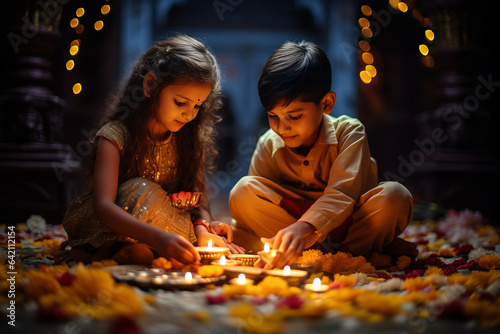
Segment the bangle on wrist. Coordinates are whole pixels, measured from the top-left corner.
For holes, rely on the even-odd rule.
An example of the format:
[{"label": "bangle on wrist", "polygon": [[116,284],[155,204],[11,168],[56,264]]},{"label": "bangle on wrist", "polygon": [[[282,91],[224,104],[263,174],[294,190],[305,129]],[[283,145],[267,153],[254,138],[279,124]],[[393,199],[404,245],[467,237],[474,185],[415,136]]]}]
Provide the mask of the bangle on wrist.
[{"label": "bangle on wrist", "polygon": [[197,225],[201,225],[205,227],[209,233],[210,231],[210,227],[209,229],[208,223],[207,221],[203,219],[204,220],[199,220],[193,223],[193,227],[196,227]]}]

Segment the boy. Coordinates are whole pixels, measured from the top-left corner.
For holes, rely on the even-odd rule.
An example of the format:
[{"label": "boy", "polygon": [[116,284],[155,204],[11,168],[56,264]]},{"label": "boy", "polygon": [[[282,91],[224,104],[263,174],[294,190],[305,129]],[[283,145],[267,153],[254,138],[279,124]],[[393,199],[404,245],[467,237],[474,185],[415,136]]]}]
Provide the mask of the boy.
[{"label": "boy", "polygon": [[406,228],[412,217],[412,196],[404,186],[395,182],[378,183],[376,162],[371,157],[364,127],[357,119],[346,116],[336,118],[329,116],[335,104],[336,96],[331,89],[331,68],[329,60],[321,48],[310,42],[286,42],[274,51],[263,68],[258,85],[259,96],[268,116],[270,129],[259,139],[250,164],[249,175],[242,178],[230,192],[230,210],[237,223],[237,229],[234,234],[235,242],[248,249],[261,250],[264,242],[283,253],[267,265],[265,269],[293,264],[305,249],[319,243],[326,251],[333,252],[337,250],[367,257],[373,252],[390,254],[395,257],[402,255],[417,256],[416,246],[396,237]]}]

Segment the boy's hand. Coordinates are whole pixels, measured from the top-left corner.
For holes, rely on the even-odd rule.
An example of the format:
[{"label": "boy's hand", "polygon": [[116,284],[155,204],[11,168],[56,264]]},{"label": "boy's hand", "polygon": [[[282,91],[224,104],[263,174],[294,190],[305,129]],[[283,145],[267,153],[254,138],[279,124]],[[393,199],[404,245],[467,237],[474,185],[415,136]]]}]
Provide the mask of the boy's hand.
[{"label": "boy's hand", "polygon": [[270,244],[272,249],[278,249],[283,253],[271,262],[265,265],[264,269],[281,268],[287,265],[292,265],[301,255],[305,247],[305,243],[306,237],[312,234],[317,229],[312,225],[303,221],[299,221],[281,230],[273,238],[261,238],[261,242]]}]

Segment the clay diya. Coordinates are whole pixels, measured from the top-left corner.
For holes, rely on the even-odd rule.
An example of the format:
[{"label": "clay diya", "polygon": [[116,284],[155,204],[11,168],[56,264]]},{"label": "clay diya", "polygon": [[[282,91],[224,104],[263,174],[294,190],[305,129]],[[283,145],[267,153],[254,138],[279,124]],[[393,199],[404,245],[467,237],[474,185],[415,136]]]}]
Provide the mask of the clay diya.
[{"label": "clay diya", "polygon": [[308,272],[303,270],[298,270],[292,269],[288,266],[285,266],[284,269],[277,269],[269,270],[265,271],[265,274],[268,275],[273,276],[280,277],[287,281],[290,286],[298,286],[304,282],[307,278],[308,276]]},{"label": "clay diya", "polygon": [[212,240],[209,240],[208,244],[205,248],[205,246],[195,247],[195,248],[198,252],[200,255],[202,263],[203,262],[211,262],[216,260],[220,260],[220,259],[223,255],[227,255],[230,253],[229,248],[225,247],[212,247]]},{"label": "clay diya", "polygon": [[273,259],[282,254],[282,252],[278,250],[274,249],[271,250],[268,244],[266,243],[263,251],[258,252],[258,254],[264,263],[266,263],[266,264],[273,261]]}]

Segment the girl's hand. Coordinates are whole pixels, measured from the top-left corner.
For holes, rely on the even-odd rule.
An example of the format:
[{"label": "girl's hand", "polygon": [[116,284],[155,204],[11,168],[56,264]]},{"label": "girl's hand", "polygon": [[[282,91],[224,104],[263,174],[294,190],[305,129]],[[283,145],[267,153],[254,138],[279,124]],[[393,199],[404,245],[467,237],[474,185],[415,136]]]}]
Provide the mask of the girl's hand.
[{"label": "girl's hand", "polygon": [[233,239],[233,231],[230,225],[226,223],[222,223],[221,221],[217,221],[215,220],[209,223],[210,230],[213,234],[220,235],[225,235],[229,243],[232,243]]},{"label": "girl's hand", "polygon": [[221,247],[225,247],[229,248],[230,252],[234,254],[235,253],[245,254],[245,249],[237,245],[232,243],[228,243],[226,239],[223,237],[221,237],[211,233],[205,232],[206,233],[201,233],[197,236],[198,238],[198,245],[201,246],[207,246],[209,240],[212,240],[212,245],[214,246]]},{"label": "girl's hand", "polygon": [[177,261],[183,264],[194,264],[199,263],[201,259],[200,256],[192,244],[187,240],[181,236],[174,233],[166,232],[157,234],[157,241],[154,248],[158,251],[160,255],[164,257],[170,261],[174,260],[173,262]]},{"label": "girl's hand", "polygon": [[273,238],[261,238],[262,243],[268,243],[272,249],[278,249],[281,251],[281,255],[276,257],[272,262],[268,263],[263,267],[267,270],[274,268],[282,268],[287,265],[292,265],[301,255],[305,247],[305,241],[306,237],[315,231],[315,227],[308,223],[303,221],[299,221],[281,230]]}]

